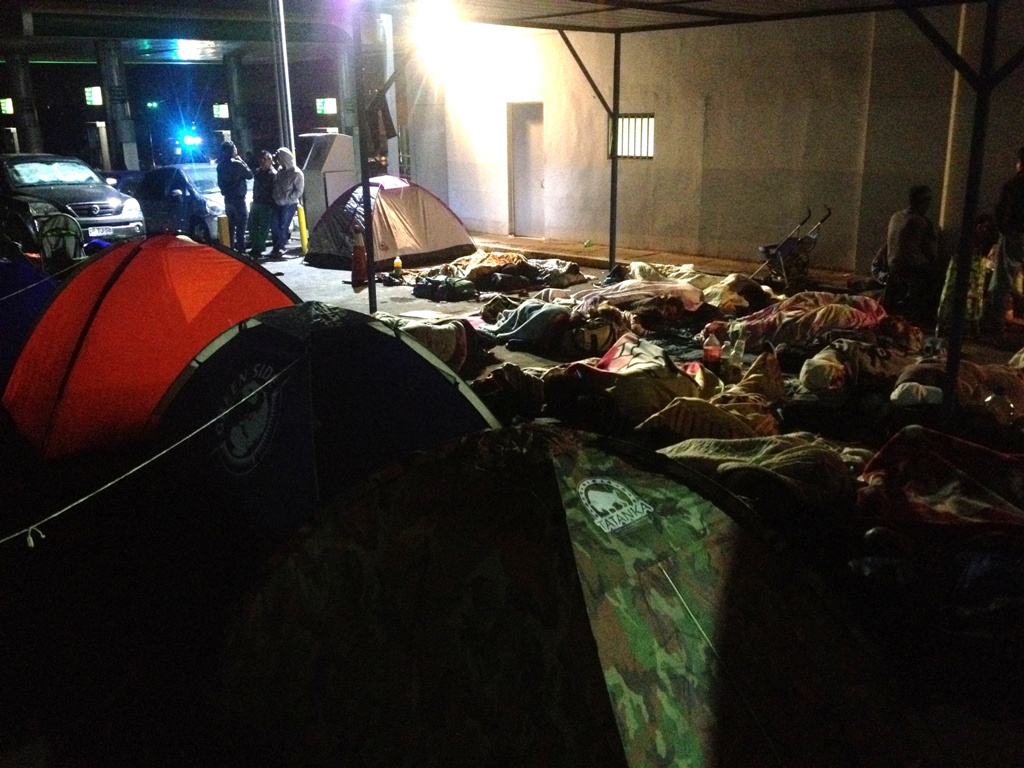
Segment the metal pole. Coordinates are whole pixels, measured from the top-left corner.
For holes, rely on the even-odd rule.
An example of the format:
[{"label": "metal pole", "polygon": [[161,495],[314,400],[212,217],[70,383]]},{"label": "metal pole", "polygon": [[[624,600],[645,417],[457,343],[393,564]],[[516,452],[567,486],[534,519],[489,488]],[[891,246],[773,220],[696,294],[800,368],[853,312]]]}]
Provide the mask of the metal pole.
[{"label": "metal pole", "polygon": [[950,325],[949,346],[944,387],[944,402],[949,412],[956,408],[955,395],[962,353],[963,327],[966,314],[966,302],[973,255],[974,222],[980,198],[984,154],[993,81],[993,71],[1000,0],[988,0],[987,5],[980,70],[978,74],[975,106],[961,229],[956,258],[957,269]]},{"label": "metal pole", "polygon": [[269,0],[269,5],[271,20],[272,45],[274,53],[274,63],[278,135],[278,146],[285,145],[286,128],[285,123],[284,96],[282,82],[282,59],[280,33],[280,25],[278,21],[278,5],[277,0]]},{"label": "metal pole", "polygon": [[44,153],[44,143],[33,92],[28,55],[21,53],[13,53],[6,56],[9,83],[14,103],[16,125],[20,133],[19,139],[20,151],[30,153]]},{"label": "metal pole", "polygon": [[621,69],[621,32],[615,32],[614,38],[613,91],[611,122],[611,178],[609,240],[609,272],[616,266],[617,224],[618,178],[619,144],[618,139],[619,124]]},{"label": "metal pole", "polygon": [[288,62],[284,11],[283,0],[276,0],[276,21],[280,56],[280,70],[283,98],[283,142],[294,153],[296,149],[294,131]]},{"label": "metal pole", "polygon": [[248,126],[247,115],[242,86],[242,59],[241,54],[236,52],[223,57],[227,75],[228,83],[230,122],[233,139],[243,157],[255,150],[252,140],[251,132]]},{"label": "metal pole", "polygon": [[376,313],[377,309],[375,282],[375,251],[370,190],[370,174],[369,165],[367,112],[368,104],[364,73],[363,14],[362,9],[356,9],[353,19],[353,29],[355,60],[354,75],[355,94],[358,125],[364,230],[364,243],[366,252],[369,308],[370,314]]}]

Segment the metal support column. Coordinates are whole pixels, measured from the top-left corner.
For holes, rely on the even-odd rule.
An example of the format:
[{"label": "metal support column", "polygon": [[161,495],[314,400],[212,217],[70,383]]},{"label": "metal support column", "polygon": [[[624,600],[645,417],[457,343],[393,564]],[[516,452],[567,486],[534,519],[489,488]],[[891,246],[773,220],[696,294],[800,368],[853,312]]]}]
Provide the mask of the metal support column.
[{"label": "metal support column", "polygon": [[983,164],[993,83],[993,69],[1000,0],[988,0],[974,111],[971,143],[959,242],[955,257],[957,270],[954,291],[944,394],[944,402],[950,411],[956,407],[955,395],[962,355],[963,333],[970,276],[972,271],[974,224],[980,198]]},{"label": "metal support column", "polygon": [[363,36],[364,12],[358,8],[353,15],[353,33],[355,52],[355,63],[354,72],[356,107],[358,124],[360,164],[364,229],[364,241],[367,265],[369,312],[373,315],[377,310],[375,279],[375,250],[373,232],[371,224],[372,211],[369,178],[370,180],[367,114],[369,103],[364,74],[364,43]]},{"label": "metal support column", "polygon": [[121,41],[108,39],[98,41],[98,54],[108,126],[113,129],[110,143],[112,167],[139,170],[139,162],[134,123],[132,119],[128,97],[123,53]]},{"label": "metal support column", "polygon": [[351,58],[351,47],[339,44],[337,49],[338,105],[338,116],[340,132],[353,136],[358,144],[358,133],[353,94],[354,89],[353,84]]},{"label": "metal support column", "polygon": [[621,43],[622,33],[616,31],[614,38],[613,89],[611,123],[611,139],[610,143],[611,161],[609,243],[609,271],[616,267],[618,186],[619,147],[618,135],[619,131],[621,68]]},{"label": "metal support column", "polygon": [[18,142],[22,153],[44,153],[44,143],[33,94],[28,55],[20,53],[12,53],[5,56],[9,84],[14,110],[14,116],[19,134]]},{"label": "metal support column", "polygon": [[270,0],[270,9],[272,21],[272,30],[275,52],[275,72],[277,79],[277,93],[279,133],[282,145],[287,147],[295,152],[295,143],[286,38],[283,0]]},{"label": "metal support column", "polygon": [[955,395],[962,355],[963,329],[966,313],[966,303],[973,256],[972,252],[974,223],[979,203],[991,97],[993,90],[1024,61],[1024,48],[1019,51],[996,71],[994,67],[1000,4],[1002,0],[987,0],[985,21],[979,72],[975,72],[972,68],[909,0],[896,0],[901,9],[975,90],[976,97],[960,236],[955,257],[957,270],[950,326],[949,345],[944,386],[944,403],[949,412],[956,408]]},{"label": "metal support column", "polygon": [[242,156],[247,158],[247,153],[255,151],[252,140],[252,134],[247,121],[247,112],[244,99],[242,83],[242,67],[241,54],[236,52],[224,56],[224,64],[227,72],[228,88],[229,110],[232,138]]}]

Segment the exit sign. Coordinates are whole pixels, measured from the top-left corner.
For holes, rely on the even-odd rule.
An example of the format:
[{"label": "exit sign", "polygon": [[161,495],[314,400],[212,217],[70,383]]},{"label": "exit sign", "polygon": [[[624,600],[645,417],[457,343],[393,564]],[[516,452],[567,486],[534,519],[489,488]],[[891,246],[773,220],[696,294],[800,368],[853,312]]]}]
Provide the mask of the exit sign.
[{"label": "exit sign", "polygon": [[98,86],[84,88],[85,96],[86,105],[99,106],[103,105],[103,101],[102,88]]},{"label": "exit sign", "polygon": [[225,119],[229,119],[229,105],[226,103],[213,103],[213,114],[214,118]]},{"label": "exit sign", "polygon": [[0,114],[14,114],[14,107],[12,98],[8,97],[9,98],[0,98]]},{"label": "exit sign", "polygon": [[316,114],[337,114],[338,110],[336,98],[331,97],[329,98],[316,98]]}]

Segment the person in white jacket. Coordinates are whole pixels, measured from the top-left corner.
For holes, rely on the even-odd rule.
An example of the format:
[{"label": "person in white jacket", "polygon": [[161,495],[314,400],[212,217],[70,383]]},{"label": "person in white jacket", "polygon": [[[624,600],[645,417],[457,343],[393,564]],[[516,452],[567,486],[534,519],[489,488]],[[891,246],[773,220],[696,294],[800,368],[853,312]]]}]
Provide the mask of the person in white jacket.
[{"label": "person in white jacket", "polygon": [[290,236],[290,226],[302,197],[304,190],[304,173],[296,167],[293,153],[286,147],[281,147],[276,152],[274,158],[279,167],[274,181],[273,194],[275,206],[271,224],[272,246],[271,259],[282,256]]}]

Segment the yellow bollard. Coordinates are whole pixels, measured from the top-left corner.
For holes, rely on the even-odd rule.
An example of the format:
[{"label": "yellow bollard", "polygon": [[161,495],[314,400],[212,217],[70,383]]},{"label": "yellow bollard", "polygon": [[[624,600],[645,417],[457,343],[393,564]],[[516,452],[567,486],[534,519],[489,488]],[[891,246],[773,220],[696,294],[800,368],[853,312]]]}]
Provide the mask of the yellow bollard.
[{"label": "yellow bollard", "polygon": [[301,248],[304,255],[308,250],[308,234],[304,209],[303,205],[299,205],[297,210],[299,223],[299,229]]},{"label": "yellow bollard", "polygon": [[217,219],[219,239],[221,244],[228,247],[232,247],[227,215],[221,215]]}]

